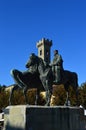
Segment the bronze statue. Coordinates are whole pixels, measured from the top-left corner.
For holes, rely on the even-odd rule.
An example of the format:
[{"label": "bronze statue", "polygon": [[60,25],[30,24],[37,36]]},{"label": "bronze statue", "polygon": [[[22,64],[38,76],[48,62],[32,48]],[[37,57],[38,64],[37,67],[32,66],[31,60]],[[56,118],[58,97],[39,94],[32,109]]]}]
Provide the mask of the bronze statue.
[{"label": "bronze statue", "polygon": [[52,68],[53,77],[54,79],[53,84],[58,84],[56,85],[64,84],[65,89],[67,93],[66,104],[67,105],[68,105],[69,91],[68,92],[69,89],[70,84],[71,85],[75,91],[76,93],[76,98],[78,98],[78,78],[76,73],[75,72],[71,72],[67,70],[64,70],[63,67],[63,61],[62,57],[59,53],[58,50],[54,50],[54,57],[52,63],[50,65]]},{"label": "bronze statue", "polygon": [[[27,71],[23,72],[19,71],[20,70],[15,70],[15,69],[11,71],[13,73],[11,73],[16,83],[16,84],[12,90],[10,96],[10,101],[9,101],[11,105],[11,98],[14,90],[18,88],[18,87],[23,89],[26,101],[26,103],[28,103],[27,100],[26,93],[29,88],[34,87],[32,88],[37,88],[37,95],[39,95],[39,92],[43,90],[47,91],[46,92],[46,104],[44,105],[50,105],[50,101],[52,93],[52,87],[53,89],[52,85],[56,83],[54,83],[54,78],[52,70],[52,67],[47,64],[44,63],[44,61],[33,53],[30,56],[29,60],[26,65],[27,69],[28,67]],[[67,104],[68,102],[69,86],[72,86],[76,93],[76,98],[78,94],[78,81],[77,74],[75,72],[71,72],[66,70],[63,70],[63,72],[61,76],[61,82],[58,84],[63,84],[65,89],[67,93]]]},{"label": "bronze statue", "polygon": [[63,68],[63,61],[62,57],[58,52],[58,50],[54,50],[54,57],[52,63],[50,65],[52,66],[52,70],[54,78],[54,82],[59,84],[60,83],[61,83],[62,74]]}]

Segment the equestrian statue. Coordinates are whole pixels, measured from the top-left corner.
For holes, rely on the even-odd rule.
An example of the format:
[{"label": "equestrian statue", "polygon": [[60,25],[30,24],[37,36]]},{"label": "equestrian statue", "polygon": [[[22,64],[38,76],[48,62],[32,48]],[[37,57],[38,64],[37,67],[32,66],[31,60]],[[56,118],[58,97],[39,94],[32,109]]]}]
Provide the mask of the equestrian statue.
[{"label": "equestrian statue", "polygon": [[[77,74],[75,72],[71,72],[67,70],[64,70],[61,66],[61,70],[60,67],[60,62],[58,62],[59,64],[59,68],[58,66],[59,70],[58,73],[56,74],[54,69],[55,65],[54,63],[49,64],[45,63],[43,59],[37,56],[33,53],[32,52],[27,63],[26,62],[26,66],[27,70],[23,72],[16,69],[11,70],[11,74],[15,82],[15,84],[10,93],[9,103],[11,106],[12,101],[11,101],[14,90],[18,90],[16,89],[21,88],[23,91],[25,97],[25,101],[27,105],[28,104],[27,95],[26,97],[27,91],[28,89],[35,88],[37,89],[37,92],[35,104],[36,104],[37,106],[38,102],[39,95],[41,91],[45,91],[46,93],[46,103],[45,105],[49,106],[50,104],[51,95],[52,95],[53,84],[59,84],[57,85],[63,84],[65,89],[67,93],[67,102],[68,100],[69,91],[69,86],[71,85],[75,91],[76,93],[76,99],[78,96],[78,81]],[[61,73],[60,79],[59,79],[57,74],[59,73],[60,71],[60,75]],[[62,60],[60,56],[61,62]],[[62,63],[61,64],[62,66]]]}]

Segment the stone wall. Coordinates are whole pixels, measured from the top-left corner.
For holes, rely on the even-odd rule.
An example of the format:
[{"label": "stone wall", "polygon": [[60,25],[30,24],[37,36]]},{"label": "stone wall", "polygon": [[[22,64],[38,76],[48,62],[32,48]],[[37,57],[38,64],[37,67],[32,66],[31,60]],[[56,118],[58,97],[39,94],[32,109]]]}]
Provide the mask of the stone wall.
[{"label": "stone wall", "polygon": [[4,130],[86,130],[85,126],[86,122],[86,120],[84,120],[84,110],[82,108],[76,107],[57,106],[48,107],[44,106],[35,106],[23,105],[19,105],[17,106],[10,106],[5,109],[5,113],[4,120],[5,120],[4,125]]}]

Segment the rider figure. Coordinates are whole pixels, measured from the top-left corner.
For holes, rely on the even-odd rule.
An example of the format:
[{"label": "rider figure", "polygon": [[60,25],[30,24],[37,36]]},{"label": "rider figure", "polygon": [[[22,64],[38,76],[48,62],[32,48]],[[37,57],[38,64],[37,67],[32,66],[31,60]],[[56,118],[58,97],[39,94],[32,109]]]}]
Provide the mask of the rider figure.
[{"label": "rider figure", "polygon": [[63,61],[62,57],[58,52],[58,50],[54,50],[54,56],[53,60],[51,64],[54,77],[55,77],[54,80],[55,83],[60,83],[61,81],[61,77],[62,79],[61,75],[63,68]]}]

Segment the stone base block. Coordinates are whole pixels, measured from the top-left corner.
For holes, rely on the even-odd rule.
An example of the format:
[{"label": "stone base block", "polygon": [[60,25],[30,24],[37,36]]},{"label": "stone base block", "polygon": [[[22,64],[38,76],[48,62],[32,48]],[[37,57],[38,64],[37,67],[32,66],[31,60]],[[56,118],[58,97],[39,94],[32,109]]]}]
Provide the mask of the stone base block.
[{"label": "stone base block", "polygon": [[58,106],[47,107],[43,106],[35,106],[23,105],[20,105],[16,106],[8,106],[5,110],[4,121],[5,119],[4,126],[4,130],[86,130],[83,123],[81,119],[82,115],[84,115],[84,113],[83,109],[77,108],[79,107],[74,107]]}]

